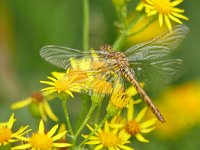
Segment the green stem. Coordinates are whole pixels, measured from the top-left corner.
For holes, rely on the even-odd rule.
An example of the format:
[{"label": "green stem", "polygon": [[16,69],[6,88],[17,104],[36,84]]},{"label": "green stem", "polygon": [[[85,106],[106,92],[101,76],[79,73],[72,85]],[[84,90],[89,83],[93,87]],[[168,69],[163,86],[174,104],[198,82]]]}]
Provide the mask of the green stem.
[{"label": "green stem", "polygon": [[100,103],[97,108],[94,120],[94,123],[98,123],[101,111],[102,105],[102,103]]},{"label": "green stem", "polygon": [[82,143],[77,147],[80,148],[86,144],[86,143],[93,134],[98,131],[98,129],[102,127],[106,120],[108,120],[110,117],[111,116],[107,114],[97,127],[89,134],[87,138],[82,141]]},{"label": "green stem", "polygon": [[77,121],[75,126],[75,130],[77,131],[85,117],[88,112],[88,111],[90,108],[91,107],[89,103],[89,98],[90,100],[89,95],[85,95],[85,93],[82,97],[81,102],[82,102],[81,106],[80,115]]},{"label": "green stem", "polygon": [[91,106],[89,111],[88,112],[87,117],[86,115],[85,119],[78,130],[75,135],[75,138],[77,138],[77,137],[85,126],[89,119],[90,119],[91,115],[96,107],[98,105],[96,103],[92,103],[92,106]]},{"label": "green stem", "polygon": [[116,40],[113,45],[113,49],[117,51],[122,47],[125,40],[127,36],[126,35],[122,33],[123,34],[120,34]]},{"label": "green stem", "polygon": [[88,50],[89,48],[89,0],[83,0],[83,48],[84,50]]},{"label": "green stem", "polygon": [[71,135],[73,138],[74,141],[74,135],[71,125],[69,118],[69,115],[67,110],[66,101],[68,100],[62,100],[62,105],[64,112],[66,122],[69,129],[69,131]]}]

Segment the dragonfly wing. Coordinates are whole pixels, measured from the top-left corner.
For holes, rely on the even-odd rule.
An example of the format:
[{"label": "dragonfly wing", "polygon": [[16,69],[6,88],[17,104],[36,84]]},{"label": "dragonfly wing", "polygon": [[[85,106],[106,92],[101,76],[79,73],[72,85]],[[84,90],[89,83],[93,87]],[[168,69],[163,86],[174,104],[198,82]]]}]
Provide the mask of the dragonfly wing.
[{"label": "dragonfly wing", "polygon": [[183,39],[187,33],[188,33],[189,29],[186,25],[178,25],[174,27],[172,31],[168,31],[163,33],[149,41],[141,43],[131,47],[127,50],[124,52],[129,61],[147,60],[156,59],[167,55],[175,50],[179,44]]},{"label": "dragonfly wing", "polygon": [[136,76],[138,80],[142,82],[142,81],[146,83],[148,87],[153,89],[155,86],[155,88],[159,86],[166,85],[166,84],[175,80],[181,76],[185,70],[185,67],[181,59],[164,59],[166,60],[148,61],[144,61],[146,62],[140,61],[133,63],[132,61],[131,65],[136,67],[133,68]]},{"label": "dragonfly wing", "polygon": [[61,68],[67,69],[70,65],[70,58],[77,58],[77,59],[87,55],[89,56],[90,54],[88,50],[88,53],[81,52],[80,50],[70,48],[59,46],[52,45],[48,45],[41,48],[40,52],[40,56],[45,60],[48,62]]}]

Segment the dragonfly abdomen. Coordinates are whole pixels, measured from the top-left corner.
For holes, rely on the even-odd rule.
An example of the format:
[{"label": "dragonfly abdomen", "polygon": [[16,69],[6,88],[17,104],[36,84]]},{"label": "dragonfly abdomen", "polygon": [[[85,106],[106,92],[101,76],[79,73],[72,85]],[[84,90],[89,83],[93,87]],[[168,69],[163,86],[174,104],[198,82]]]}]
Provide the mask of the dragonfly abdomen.
[{"label": "dragonfly abdomen", "polygon": [[131,70],[127,67],[123,67],[122,69],[121,67],[121,72],[126,80],[128,80],[135,88],[145,102],[152,111],[161,122],[163,123],[165,122],[164,118],[157,108],[156,107],[149,97],[143,89],[139,84],[135,78]]}]

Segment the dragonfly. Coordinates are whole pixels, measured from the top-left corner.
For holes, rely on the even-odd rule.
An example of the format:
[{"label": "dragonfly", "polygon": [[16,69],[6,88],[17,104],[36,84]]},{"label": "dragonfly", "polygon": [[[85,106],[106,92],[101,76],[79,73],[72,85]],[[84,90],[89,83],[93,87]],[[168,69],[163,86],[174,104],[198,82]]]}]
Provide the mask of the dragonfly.
[{"label": "dragonfly", "polygon": [[[140,95],[141,97],[158,119],[160,122],[165,123],[165,120],[163,116],[157,108],[143,88],[139,85],[139,80],[146,79],[147,82],[152,72],[156,72],[156,78],[160,78],[164,77],[162,82],[169,82],[175,79],[182,72],[183,68],[183,64],[181,59],[170,58],[166,56],[168,56],[174,51],[184,38],[190,29],[185,25],[176,25],[172,31],[166,31],[148,41],[137,44],[129,48],[123,52],[119,51],[115,51],[112,47],[108,45],[102,46],[94,51],[99,60],[104,62],[104,67],[108,71],[111,70],[132,84]],[[61,68],[66,69],[70,67],[70,58],[81,59],[86,57],[92,59],[93,52],[89,51],[84,51],[76,49],[65,47],[53,45],[48,45],[41,48],[40,53],[41,57],[48,62]],[[106,72],[106,70],[104,69],[103,70]]]}]

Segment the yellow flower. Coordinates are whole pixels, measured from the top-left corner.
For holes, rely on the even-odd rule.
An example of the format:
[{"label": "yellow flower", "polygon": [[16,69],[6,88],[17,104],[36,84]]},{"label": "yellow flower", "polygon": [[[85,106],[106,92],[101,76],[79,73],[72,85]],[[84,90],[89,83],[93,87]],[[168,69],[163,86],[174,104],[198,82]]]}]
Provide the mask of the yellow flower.
[{"label": "yellow flower", "polygon": [[169,30],[172,30],[171,20],[177,23],[182,24],[182,21],[179,19],[190,20],[187,17],[181,14],[182,13],[185,11],[182,9],[177,8],[176,6],[183,2],[183,0],[149,0],[145,0],[145,2],[143,2],[144,7],[149,9],[146,12],[148,17],[149,16],[158,15],[158,18],[160,26],[162,26],[164,22],[167,26]]},{"label": "yellow flower", "polygon": [[56,135],[54,135],[58,128],[58,125],[55,125],[50,131],[46,133],[45,130],[44,124],[42,120],[41,120],[39,125],[39,129],[38,132],[31,134],[33,135],[27,138],[25,137],[21,137],[21,141],[22,139],[24,142],[24,144],[11,148],[14,150],[18,150],[22,149],[22,150],[26,149],[41,150],[49,150],[55,148],[59,148],[71,146],[71,144],[67,143],[63,143],[55,142],[58,140],[63,137],[66,133],[66,131],[63,132]]},{"label": "yellow flower", "polygon": [[109,103],[106,109],[107,113],[112,116],[116,114],[119,111],[126,107],[129,102],[130,98],[125,92],[125,90],[122,85],[117,83],[115,87],[114,88],[113,92],[109,101]]},{"label": "yellow flower", "polygon": [[196,125],[200,123],[200,108],[199,110],[200,102],[200,82],[198,81],[191,81],[175,87],[172,87],[165,91],[164,92],[160,98],[158,98],[162,101],[159,101],[158,107],[163,110],[165,118],[167,123],[163,126],[159,124],[158,125],[157,131],[161,137],[166,138],[175,138],[175,136],[180,136]]},{"label": "yellow flower", "polygon": [[58,121],[58,117],[54,114],[51,108],[48,103],[48,101],[53,99],[56,96],[45,92],[33,92],[32,95],[24,100],[17,102],[11,105],[11,109],[19,109],[29,105],[29,108],[32,115],[36,117],[42,117],[43,120],[47,121],[47,116],[51,119],[55,121]]},{"label": "yellow flower", "polygon": [[17,130],[19,131],[14,132],[12,128],[14,123],[17,120],[14,118],[14,114],[12,114],[8,122],[2,123],[0,123],[0,146],[5,145],[9,143],[11,143],[15,142],[19,140],[18,138],[22,136],[28,132],[31,130],[24,131],[29,127],[27,126],[23,127],[23,126],[19,129]]},{"label": "yellow flower", "polygon": [[112,85],[109,81],[108,83],[105,79],[98,79],[98,78],[94,80],[91,84],[92,95],[91,98],[92,102],[97,104],[101,102],[102,102],[102,101],[106,94],[111,94],[112,92]]},{"label": "yellow flower", "polygon": [[133,114],[134,114],[134,106],[133,101],[131,101],[128,107],[127,117],[127,121],[124,127],[125,127],[126,131],[131,135],[135,136],[140,142],[149,142],[149,140],[145,139],[142,134],[143,133],[148,133],[155,129],[155,124],[157,120],[156,118],[150,119],[146,121],[142,122],[141,122],[143,118],[144,117],[147,110],[147,107],[146,107],[140,111],[138,115],[135,118]]},{"label": "yellow flower", "polygon": [[84,72],[81,72],[81,73],[75,70],[70,70],[68,69],[66,73],[58,72],[53,72],[51,73],[53,77],[46,77],[51,81],[40,81],[40,82],[51,86],[43,89],[41,90],[43,91],[48,91],[49,94],[54,93],[58,93],[58,94],[62,92],[67,94],[73,97],[72,91],[73,92],[82,92],[80,91],[87,88],[84,86],[86,82],[87,77]]},{"label": "yellow flower", "polygon": [[[131,142],[129,141],[130,135],[124,130],[115,129],[111,129],[109,126],[109,123],[106,121],[103,129],[99,129],[93,136],[89,137],[89,140],[86,144],[92,145],[96,145],[94,149],[95,150],[100,150],[104,148],[108,149],[109,150],[117,150],[121,149],[126,150],[133,150],[133,148],[124,145]],[[92,131],[95,130],[90,126],[88,124],[88,128]],[[83,135],[84,138],[87,138],[88,136],[87,135]]]},{"label": "yellow flower", "polygon": [[136,103],[132,100],[131,100],[128,106],[127,114],[127,118],[125,119],[119,114],[112,118],[111,123],[111,127],[114,128],[118,128],[125,129],[128,134],[134,136],[141,142],[149,142],[149,140],[145,139],[142,134],[143,133],[148,133],[155,129],[155,124],[157,119],[155,118],[147,120],[148,121],[141,122],[144,117],[147,110],[147,107],[146,107],[140,111],[138,115],[135,118],[134,115],[134,103]]}]

